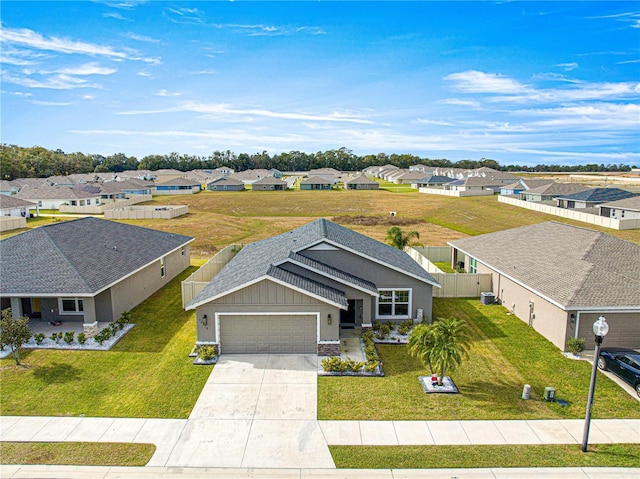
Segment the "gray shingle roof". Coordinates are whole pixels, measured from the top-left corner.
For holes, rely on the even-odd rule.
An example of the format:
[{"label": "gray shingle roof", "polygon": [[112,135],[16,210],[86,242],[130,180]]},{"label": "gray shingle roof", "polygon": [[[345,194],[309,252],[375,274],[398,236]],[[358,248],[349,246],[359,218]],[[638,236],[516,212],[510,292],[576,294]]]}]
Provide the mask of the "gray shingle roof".
[{"label": "gray shingle roof", "polygon": [[310,184],[331,184],[331,181],[321,177],[317,176],[311,176],[311,177],[307,179],[300,182],[300,184],[305,184],[303,185]]},{"label": "gray shingle roof", "polygon": [[640,211],[640,196],[636,196],[632,197],[619,200],[598,205],[601,206],[626,210],[635,211]]},{"label": "gray shingle roof", "polygon": [[377,182],[376,181],[369,178],[364,175],[361,175],[357,177],[352,179],[345,182],[345,184],[377,184]]},{"label": "gray shingle roof", "polygon": [[567,309],[586,307],[640,307],[640,276],[637,271],[640,260],[640,246],[600,232],[556,222],[547,222],[479,236],[460,239],[449,243],[455,247],[475,258],[480,262],[523,284]]},{"label": "gray shingle roof", "polygon": [[304,290],[313,295],[321,297],[333,303],[340,305],[346,309],[348,305],[348,302],[344,292],[338,290],[325,285],[319,282],[311,280],[302,276],[275,266],[271,266],[266,275],[283,282],[284,282],[298,289]]},{"label": "gray shingle roof", "polygon": [[290,256],[291,252],[298,252],[324,241],[353,252],[358,255],[370,259],[397,271],[402,272],[429,284],[440,286],[434,278],[404,252],[325,219],[319,219],[289,232],[247,245],[232,259],[188,305],[186,309],[191,309],[243,287],[268,275],[273,265],[285,262]]},{"label": "gray shingle roof", "polygon": [[594,188],[575,193],[567,194],[560,197],[561,198],[589,202],[609,202],[628,198],[637,196],[639,194],[617,188]]},{"label": "gray shingle roof", "polygon": [[549,184],[534,187],[529,189],[526,193],[534,194],[549,195],[561,195],[573,193],[589,189],[586,186],[578,184],[572,183],[560,183],[554,182]]},{"label": "gray shingle roof", "polygon": [[0,195],[0,209],[6,209],[26,207],[31,207],[36,206],[36,203],[18,198],[14,196]]},{"label": "gray shingle roof", "polygon": [[18,295],[93,295],[129,274],[193,240],[189,237],[95,218],[88,217],[80,219],[47,225],[0,241],[0,293],[7,296]]},{"label": "gray shingle roof", "polygon": [[54,186],[42,185],[44,186],[34,187],[26,186],[19,191],[16,195],[19,198],[30,200],[43,200],[47,199],[54,200],[66,200],[77,199],[96,198],[100,195],[96,193],[92,194],[82,190],[65,186]]}]

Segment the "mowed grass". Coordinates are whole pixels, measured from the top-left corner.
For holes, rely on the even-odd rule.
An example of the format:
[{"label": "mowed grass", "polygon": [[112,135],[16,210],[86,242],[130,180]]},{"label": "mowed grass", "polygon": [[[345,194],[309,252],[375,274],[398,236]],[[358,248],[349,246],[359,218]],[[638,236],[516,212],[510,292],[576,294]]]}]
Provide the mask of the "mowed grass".
[{"label": "mowed grass", "polygon": [[132,311],[135,327],[109,351],[47,350],[23,350],[23,366],[18,366],[9,358],[0,360],[0,383],[2,387],[0,406],[2,415],[49,416],[81,416],[186,418],[192,409],[211,371],[211,366],[194,366],[188,355],[196,342],[194,311],[184,312],[181,304],[180,281],[197,269],[192,266]]},{"label": "mowed grass", "polygon": [[439,468],[504,468],[561,467],[640,467],[640,444],[598,444],[589,446],[587,453],[582,453],[578,445],[461,446],[328,446],[338,468],[430,469]]},{"label": "mowed grass", "polygon": [[0,464],[41,465],[67,465],[90,466],[145,466],[149,461],[157,448],[154,444],[134,443],[74,442],[0,442],[1,453],[0,458]]},{"label": "mowed grass", "polygon": [[[189,214],[172,220],[139,220],[126,222],[172,232],[190,235],[196,238],[191,248],[195,257],[207,257],[227,244],[252,242],[285,232],[321,217],[330,218],[346,215],[366,215],[387,216],[392,210],[400,217],[426,221],[410,228],[420,233],[420,242],[426,245],[446,245],[448,241],[469,235],[477,235],[552,220],[603,231],[615,236],[640,244],[640,230],[616,231],[499,203],[496,196],[459,198],[423,194],[413,191],[401,193],[383,190],[359,191],[334,190],[328,191],[310,191],[256,192],[247,190],[242,192],[203,192],[182,197],[157,196],[149,203],[154,205],[189,204]],[[388,227],[384,225],[365,227],[346,226],[376,239],[384,241]]]},{"label": "mowed grass", "polygon": [[[507,315],[503,307],[496,305],[484,306],[476,299],[442,299],[434,298],[434,317],[457,317],[466,320],[470,327],[473,340],[468,360],[451,375],[461,394],[425,394],[417,377],[429,373],[420,362],[410,357],[405,345],[379,345],[378,350],[383,364],[385,377],[319,377],[318,382],[318,417],[327,420],[384,420],[543,419],[584,417],[591,369],[589,362],[566,359],[557,348],[516,317]],[[600,374],[592,413],[594,418],[640,418],[638,402],[605,376]],[[541,399],[546,386],[556,387],[556,397],[567,401],[570,405],[563,407],[557,402],[546,402]],[[521,395],[524,383],[532,386],[531,400],[522,400]]]}]

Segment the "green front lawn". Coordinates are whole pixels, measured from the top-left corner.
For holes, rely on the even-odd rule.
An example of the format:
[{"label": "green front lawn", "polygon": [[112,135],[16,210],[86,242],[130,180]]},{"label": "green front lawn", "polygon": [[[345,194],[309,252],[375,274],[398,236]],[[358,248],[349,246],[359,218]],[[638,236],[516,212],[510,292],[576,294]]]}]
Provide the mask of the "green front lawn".
[{"label": "green front lawn", "polygon": [[195,323],[193,311],[185,312],[181,304],[180,282],[197,269],[192,266],[132,311],[135,327],[109,351],[49,350],[23,350],[23,366],[18,366],[9,358],[0,360],[1,415],[50,416],[80,416],[186,418],[191,411],[211,371],[210,366],[194,366],[188,356],[195,342]]},{"label": "green front lawn", "polygon": [[[473,340],[469,359],[451,375],[461,394],[425,394],[417,378],[429,373],[420,362],[410,357],[404,345],[379,345],[378,349],[383,365],[385,377],[318,377],[318,418],[325,420],[409,420],[584,418],[591,368],[587,361],[575,361],[564,357],[556,347],[514,316],[507,315],[506,309],[498,305],[482,305],[479,300],[465,299],[442,299],[434,298],[433,317],[454,316],[465,319],[471,328]],[[595,400],[592,412],[594,418],[640,418],[640,408],[637,401],[603,375],[599,375]],[[541,399],[545,386],[556,387],[556,398],[566,400],[570,406],[563,407],[556,402],[546,402]],[[532,386],[532,399],[527,401],[520,399],[524,383]]]},{"label": "green front lawn", "polygon": [[155,444],[133,443],[64,442],[2,442],[0,445],[2,452],[0,464],[48,465],[108,466],[145,466],[150,460],[156,449]]},{"label": "green front lawn", "polygon": [[448,468],[545,467],[640,467],[640,444],[598,444],[590,445],[587,453],[582,453],[578,445],[459,446],[329,446],[337,468],[369,468],[400,469],[404,468],[419,469]]}]

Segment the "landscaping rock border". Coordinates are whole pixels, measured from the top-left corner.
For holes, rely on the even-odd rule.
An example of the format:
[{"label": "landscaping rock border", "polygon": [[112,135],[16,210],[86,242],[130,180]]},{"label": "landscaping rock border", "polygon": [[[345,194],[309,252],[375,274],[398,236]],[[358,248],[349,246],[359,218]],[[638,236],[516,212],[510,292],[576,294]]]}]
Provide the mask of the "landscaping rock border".
[{"label": "landscaping rock border", "polygon": [[437,393],[452,394],[459,393],[459,391],[455,384],[450,377],[446,376],[443,379],[443,385],[438,387],[437,382],[434,386],[431,376],[419,376],[418,378],[423,388],[424,392],[428,394]]}]

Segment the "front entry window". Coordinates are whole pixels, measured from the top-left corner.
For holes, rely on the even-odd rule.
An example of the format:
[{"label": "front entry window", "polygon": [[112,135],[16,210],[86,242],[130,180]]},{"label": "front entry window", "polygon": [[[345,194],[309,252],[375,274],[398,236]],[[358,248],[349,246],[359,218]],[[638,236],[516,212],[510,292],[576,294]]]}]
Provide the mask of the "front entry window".
[{"label": "front entry window", "polygon": [[60,302],[60,314],[83,314],[83,300],[78,298],[63,298],[59,300]]},{"label": "front entry window", "polygon": [[380,290],[379,293],[377,315],[380,318],[409,318],[411,295],[411,289],[391,289],[389,290]]}]

